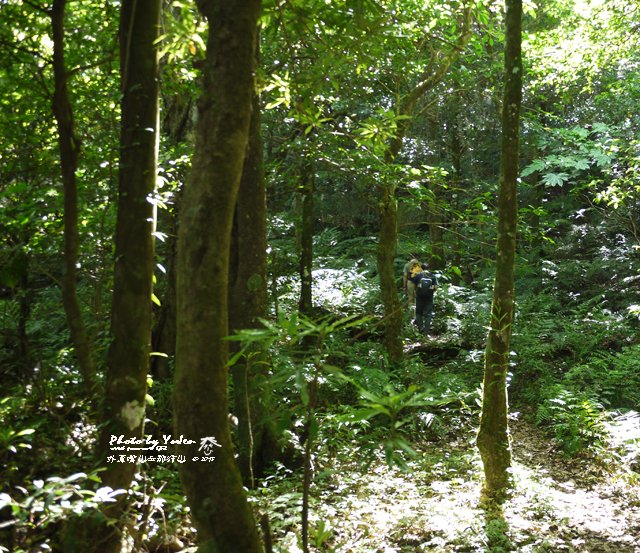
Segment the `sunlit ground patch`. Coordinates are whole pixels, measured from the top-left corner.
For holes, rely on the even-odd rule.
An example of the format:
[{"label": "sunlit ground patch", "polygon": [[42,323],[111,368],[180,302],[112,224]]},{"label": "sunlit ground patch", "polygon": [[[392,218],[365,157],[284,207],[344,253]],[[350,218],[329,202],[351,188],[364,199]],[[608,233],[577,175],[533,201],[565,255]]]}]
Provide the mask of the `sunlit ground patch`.
[{"label": "sunlit ground patch", "polygon": [[640,544],[633,532],[640,520],[640,513],[636,507],[626,507],[606,496],[603,489],[587,490],[577,482],[580,475],[566,481],[555,480],[541,470],[514,463],[514,474],[516,491],[513,497],[505,503],[503,513],[517,551],[527,552],[542,551],[635,551],[634,546]]},{"label": "sunlit ground patch", "polygon": [[[322,477],[318,477],[312,492],[311,537],[323,545],[313,550],[340,553],[479,553],[502,553],[508,551],[523,553],[556,552],[591,553],[637,553],[640,549],[640,488],[637,481],[615,472],[594,468],[591,474],[584,468],[593,466],[593,460],[582,461],[565,457],[557,449],[551,439],[538,428],[525,421],[513,421],[514,429],[513,494],[501,505],[481,503],[482,467],[476,447],[463,435],[433,443],[423,444],[416,459],[407,461],[411,470],[407,472],[386,465],[381,454],[366,468],[356,448],[342,458],[333,459]],[[277,541],[276,552],[297,553],[299,511],[287,513],[292,523],[286,536]],[[635,436],[637,417],[630,415],[614,423],[622,444]],[[473,434],[472,424],[463,434]]]},{"label": "sunlit ground patch", "polygon": [[363,475],[351,492],[333,500],[325,499],[330,506],[326,514],[330,517],[336,516],[336,541],[341,544],[336,551],[344,553],[357,552],[433,551],[445,547],[447,543],[460,541],[460,535],[474,524],[481,512],[477,506],[480,488],[479,482],[466,482],[461,479],[431,482],[429,476],[419,469],[412,473],[404,473],[381,464]]},{"label": "sunlit ground patch", "polygon": [[[354,269],[337,269],[321,268],[313,271],[314,294],[314,301],[323,307],[340,311],[351,308],[361,307],[369,294],[370,287],[377,283],[377,279],[373,279]],[[371,286],[366,286],[367,282],[371,282]]]}]

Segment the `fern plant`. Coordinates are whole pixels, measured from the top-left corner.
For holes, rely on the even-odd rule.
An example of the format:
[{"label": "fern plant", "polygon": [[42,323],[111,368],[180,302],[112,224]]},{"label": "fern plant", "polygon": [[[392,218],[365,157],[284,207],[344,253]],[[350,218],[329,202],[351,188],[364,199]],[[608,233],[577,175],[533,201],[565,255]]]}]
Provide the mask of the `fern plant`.
[{"label": "fern plant", "polygon": [[552,388],[550,396],[537,408],[536,421],[539,425],[548,426],[565,454],[572,456],[580,452],[586,451],[594,453],[602,450],[606,445],[608,434],[605,423],[607,418],[601,404],[585,396],[576,394],[557,385]]},{"label": "fern plant", "polygon": [[565,376],[565,381],[573,388],[584,390],[590,395],[596,397],[606,405],[613,408],[623,408],[640,409],[640,356],[640,346],[636,345],[625,349],[618,353],[601,352],[593,355],[589,362],[572,368]]}]

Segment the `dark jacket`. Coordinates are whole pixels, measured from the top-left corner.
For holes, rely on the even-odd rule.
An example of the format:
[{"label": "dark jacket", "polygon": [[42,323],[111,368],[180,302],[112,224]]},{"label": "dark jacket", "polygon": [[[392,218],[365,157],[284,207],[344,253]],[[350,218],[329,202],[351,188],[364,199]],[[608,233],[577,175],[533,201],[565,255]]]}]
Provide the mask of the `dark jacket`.
[{"label": "dark jacket", "polygon": [[418,291],[420,287],[419,284],[421,280],[426,279],[431,279],[431,286],[427,295],[428,296],[433,296],[435,288],[438,284],[437,277],[433,274],[426,271],[421,272],[416,274],[411,279],[416,286],[416,290]]}]

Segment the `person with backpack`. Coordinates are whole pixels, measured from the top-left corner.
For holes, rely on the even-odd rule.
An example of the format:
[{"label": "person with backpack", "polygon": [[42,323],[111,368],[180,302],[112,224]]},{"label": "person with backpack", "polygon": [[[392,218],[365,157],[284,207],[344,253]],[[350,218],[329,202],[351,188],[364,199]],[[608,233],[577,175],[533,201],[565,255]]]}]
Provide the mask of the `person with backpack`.
[{"label": "person with backpack", "polygon": [[416,299],[415,286],[411,278],[411,268],[416,265],[420,263],[416,258],[416,254],[411,254],[411,259],[405,264],[403,268],[402,279],[402,287],[406,294],[408,306],[412,308],[415,304]]},{"label": "person with backpack", "polygon": [[412,265],[411,270],[411,279],[415,286],[416,296],[415,323],[418,328],[425,336],[429,336],[434,308],[434,293],[437,288],[438,284],[436,276],[428,271],[428,265],[417,263]]}]

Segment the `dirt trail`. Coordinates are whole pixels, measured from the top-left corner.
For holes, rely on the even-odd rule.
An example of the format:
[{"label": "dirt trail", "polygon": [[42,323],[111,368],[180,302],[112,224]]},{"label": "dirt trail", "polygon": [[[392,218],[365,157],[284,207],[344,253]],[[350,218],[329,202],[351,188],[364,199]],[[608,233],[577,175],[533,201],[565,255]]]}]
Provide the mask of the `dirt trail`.
[{"label": "dirt trail", "polygon": [[[426,445],[411,465],[412,472],[404,473],[377,461],[363,474],[361,460],[354,458],[351,467],[338,466],[317,485],[316,524],[320,522],[329,530],[324,550],[339,553],[487,552],[491,553],[520,552],[640,553],[640,483],[637,477],[634,484],[620,474],[611,474],[589,460],[570,460],[562,456],[540,429],[522,420],[511,421],[513,439],[515,494],[503,504],[501,512],[482,510],[479,499],[482,482],[482,466],[471,436],[467,435]],[[287,547],[281,551],[293,553],[296,547]]]},{"label": "dirt trail", "polygon": [[543,497],[549,508],[543,519],[544,523],[541,529],[552,546],[551,551],[607,552],[632,553],[640,552],[640,475],[625,474],[615,469],[611,462],[606,468],[590,459],[569,459],[560,453],[551,440],[533,425],[522,421],[512,421],[512,428],[514,461],[532,481],[544,486]]}]

